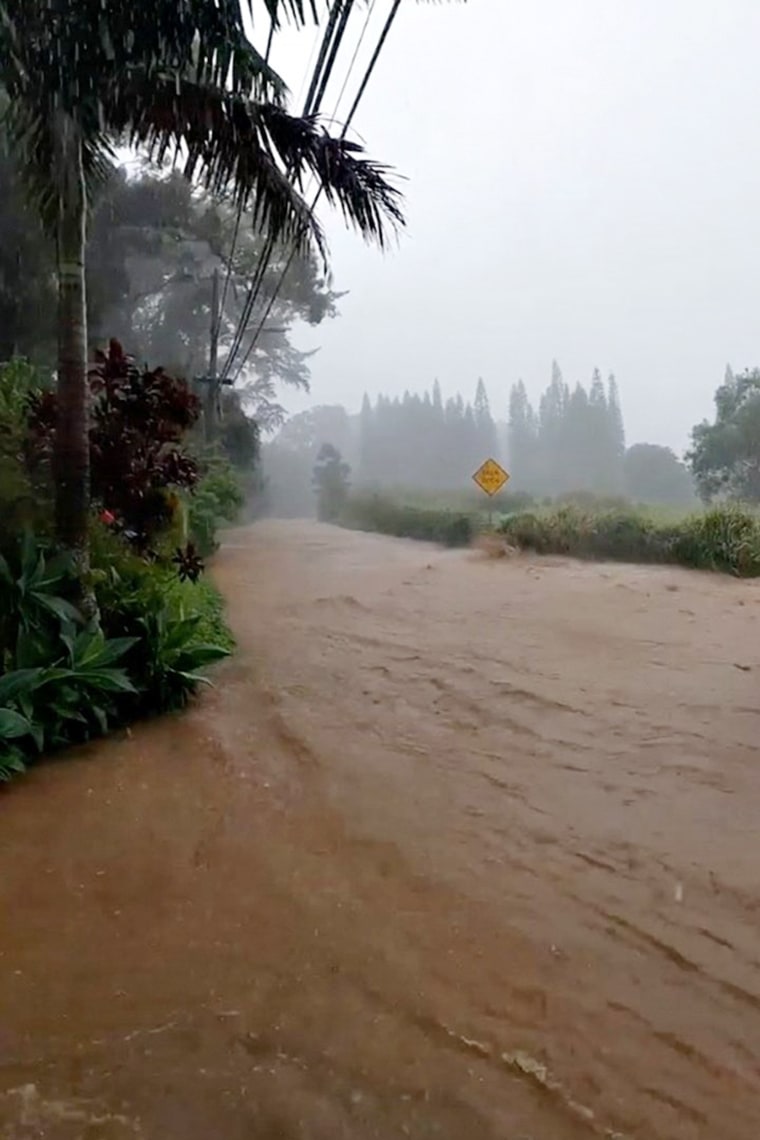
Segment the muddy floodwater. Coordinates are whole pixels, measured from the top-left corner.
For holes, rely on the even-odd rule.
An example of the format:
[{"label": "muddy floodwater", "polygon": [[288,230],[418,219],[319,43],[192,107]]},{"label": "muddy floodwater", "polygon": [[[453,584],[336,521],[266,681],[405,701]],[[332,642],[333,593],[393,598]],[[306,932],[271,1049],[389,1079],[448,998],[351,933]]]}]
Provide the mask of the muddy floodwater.
[{"label": "muddy floodwater", "polygon": [[217,687],[186,715],[157,722],[37,769],[0,796],[0,1137],[4,1140],[394,1140],[405,1137],[451,1140],[755,1140],[760,1134],[760,586],[714,575],[521,558],[506,561],[299,523],[267,523],[231,533],[214,572],[228,600],[241,651],[217,673]]}]

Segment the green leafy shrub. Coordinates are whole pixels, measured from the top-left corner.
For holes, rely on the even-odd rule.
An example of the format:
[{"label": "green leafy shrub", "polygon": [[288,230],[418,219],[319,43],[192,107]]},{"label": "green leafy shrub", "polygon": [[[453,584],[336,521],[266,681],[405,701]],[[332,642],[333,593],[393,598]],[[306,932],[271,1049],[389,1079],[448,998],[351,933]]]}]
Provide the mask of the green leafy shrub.
[{"label": "green leafy shrub", "polygon": [[26,757],[84,741],[104,733],[119,720],[117,696],[134,693],[134,688],[125,670],[116,666],[132,646],[132,639],[107,640],[100,630],[82,630],[77,634],[71,622],[63,621],[56,637],[46,646],[40,637],[22,631],[19,635],[15,668],[0,676],[0,781],[24,769]]},{"label": "green leafy shrub", "polygon": [[28,638],[35,638],[46,646],[57,637],[63,622],[75,623],[81,620],[77,610],[65,595],[71,594],[75,583],[70,557],[66,555],[49,556],[29,530],[4,554],[0,554],[0,674],[11,665],[16,655],[19,636],[23,633]]},{"label": "green leafy shrub", "polygon": [[450,547],[468,546],[475,535],[475,523],[470,515],[451,511],[403,506],[377,495],[352,497],[347,503],[340,518],[340,524],[348,528],[438,543]]},{"label": "green leafy shrub", "polygon": [[52,507],[49,497],[39,494],[40,489],[34,486],[23,461],[29,403],[42,389],[42,380],[36,369],[24,359],[14,359],[0,367],[0,549],[5,550],[14,543],[17,535],[28,525],[38,531],[51,521]]},{"label": "green leafy shrub", "polygon": [[165,595],[172,605],[186,613],[196,614],[199,619],[196,632],[199,640],[216,645],[230,653],[235,649],[235,642],[226,621],[224,601],[219,591],[207,577],[194,582],[180,581],[177,577],[168,583]]},{"label": "green leafy shrub", "polygon": [[[113,518],[113,522],[141,552],[155,546],[162,533],[171,525],[178,493],[195,487],[199,477],[198,464],[184,446],[186,437],[200,415],[200,403],[184,382],[168,375],[163,369],[140,370],[118,341],[111,339],[108,354],[98,353],[88,375],[91,401],[90,453],[92,498]],[[56,392],[36,392],[30,398],[23,452],[28,470],[41,475],[50,471],[57,412]]]},{"label": "green leafy shrub", "polygon": [[140,620],[143,636],[138,643],[140,654],[140,678],[143,686],[140,704],[142,713],[162,712],[184,707],[192,695],[200,685],[208,682],[201,670],[227,656],[230,652],[225,646],[203,641],[200,629],[204,617],[199,611],[186,615],[183,607],[167,604],[154,612],[145,614]]},{"label": "green leafy shrub", "polygon": [[743,577],[760,577],[760,520],[756,514],[736,506],[727,505],[692,516],[677,529],[673,547],[675,560],[685,565],[730,573]]},{"label": "green leafy shrub", "polygon": [[16,776],[26,771],[25,750],[19,746],[18,741],[24,738],[32,738],[32,726],[28,720],[12,708],[0,706],[0,783],[6,783]]},{"label": "green leafy shrub", "polygon": [[93,558],[98,564],[93,578],[103,627],[110,637],[133,639],[134,644],[123,661],[135,688],[134,696],[125,702],[124,717],[129,719],[183,707],[205,679],[199,671],[208,665],[229,655],[234,643],[224,621],[222,598],[208,580],[180,581],[170,566],[162,562],[150,563],[138,557],[111,534],[101,533],[93,548]]},{"label": "green leafy shrub", "polygon": [[99,524],[92,525],[93,581],[101,616],[101,628],[89,627],[65,595],[72,581],[67,561],[49,555],[46,545],[25,534],[14,559],[0,559],[0,629],[3,638],[0,665],[0,782],[12,778],[39,754],[93,738],[140,716],[182,707],[205,679],[201,670],[229,654],[233,641],[225,624],[221,597],[209,581],[180,581],[169,564],[142,559],[126,541]]},{"label": "green leafy shrub", "polygon": [[215,456],[206,460],[202,477],[187,501],[187,530],[189,539],[195,546],[200,556],[206,558],[218,549],[217,534],[220,524],[236,522],[244,503],[244,495],[240,479],[227,459]]},{"label": "green leafy shrub", "polygon": [[28,758],[105,732],[121,719],[120,699],[135,690],[124,669],[116,664],[133,647],[133,640],[108,640],[100,629],[85,628],[84,620],[69,598],[74,584],[70,558],[50,552],[48,545],[28,532],[4,555],[0,555],[0,780],[4,781],[23,770]]}]

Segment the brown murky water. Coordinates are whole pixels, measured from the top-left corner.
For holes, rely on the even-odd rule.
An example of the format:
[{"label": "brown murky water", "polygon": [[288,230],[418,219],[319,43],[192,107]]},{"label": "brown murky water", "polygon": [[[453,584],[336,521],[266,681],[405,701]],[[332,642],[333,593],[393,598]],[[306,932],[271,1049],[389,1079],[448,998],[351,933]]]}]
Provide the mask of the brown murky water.
[{"label": "brown murky water", "polygon": [[266,524],[234,534],[217,567],[242,650],[221,672],[217,689],[191,712],[38,769],[0,799],[0,1138],[61,1140],[329,1140],[377,1138],[755,1140],[760,1118],[760,661],[760,587],[675,571],[492,560],[302,524]]}]

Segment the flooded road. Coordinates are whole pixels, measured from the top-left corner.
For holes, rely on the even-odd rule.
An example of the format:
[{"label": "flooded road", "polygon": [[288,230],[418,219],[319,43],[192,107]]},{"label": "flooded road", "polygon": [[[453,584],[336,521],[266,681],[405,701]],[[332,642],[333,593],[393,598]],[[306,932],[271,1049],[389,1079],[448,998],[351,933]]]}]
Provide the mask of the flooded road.
[{"label": "flooded road", "polygon": [[339,1140],[399,1137],[488,1140],[755,1140],[760,1114],[760,585],[687,572],[485,557],[303,524],[263,524],[233,533],[215,568],[241,649],[219,673],[217,688],[184,717],[160,721],[36,770],[0,797],[0,1135],[5,1140]]}]

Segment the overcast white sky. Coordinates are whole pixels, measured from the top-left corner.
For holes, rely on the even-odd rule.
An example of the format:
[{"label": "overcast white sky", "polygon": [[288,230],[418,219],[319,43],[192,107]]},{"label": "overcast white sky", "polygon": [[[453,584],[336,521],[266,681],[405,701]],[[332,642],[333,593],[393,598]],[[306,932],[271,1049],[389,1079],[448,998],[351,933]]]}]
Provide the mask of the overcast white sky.
[{"label": "overcast white sky", "polygon": [[[760,133],[760,0],[480,0],[438,5],[405,0],[355,123],[372,156],[387,162],[405,176],[408,229],[397,250],[383,257],[326,213],[336,288],[351,290],[341,302],[341,318],[303,336],[303,347],[319,344],[309,401],[287,391],[284,400],[293,411],[312,403],[339,402],[358,410],[363,392],[422,390],[438,376],[445,394],[472,392],[478,375],[485,379],[494,414],[505,418],[510,385],[521,376],[534,397],[546,386],[556,356],[568,381],[588,380],[595,366],[618,377],[629,441],[646,440],[684,448],[692,424],[712,412],[712,396],[729,360],[736,370],[759,363]],[[312,53],[314,32],[283,35],[272,59],[297,96]],[[364,14],[359,11],[326,103],[331,112]],[[378,0],[366,41],[373,47],[391,0]],[[363,55],[349,91],[358,83]]]}]

